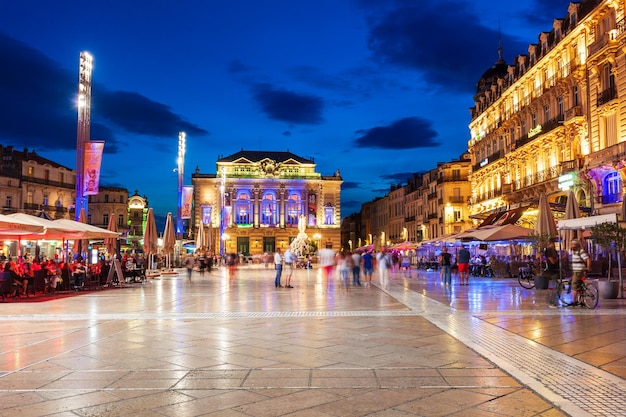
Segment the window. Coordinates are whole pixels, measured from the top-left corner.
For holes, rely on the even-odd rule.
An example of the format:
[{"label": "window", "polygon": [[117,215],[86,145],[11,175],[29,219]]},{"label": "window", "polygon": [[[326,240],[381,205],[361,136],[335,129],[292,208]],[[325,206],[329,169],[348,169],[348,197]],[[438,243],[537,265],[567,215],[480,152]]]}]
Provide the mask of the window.
[{"label": "window", "polygon": [[286,217],[285,222],[287,226],[297,227],[298,225],[300,215],[303,215],[303,206],[302,202],[301,197],[298,193],[290,193],[286,203]]},{"label": "window", "polygon": [[454,218],[454,222],[458,222],[462,221],[461,211],[459,210],[454,210],[453,214]]},{"label": "window", "polygon": [[50,173],[49,169],[45,169],[44,172],[44,179],[47,183],[49,181],[50,177]]},{"label": "window", "polygon": [[564,114],[564,101],[562,96],[558,96],[560,97],[557,97],[557,105],[559,119],[560,117],[561,119]]},{"label": "window", "polygon": [[5,199],[5,207],[7,208],[11,208],[12,206],[12,197],[11,195],[7,195]]},{"label": "window", "polygon": [[531,117],[532,121],[532,124],[531,124],[533,128],[537,126],[537,117],[536,113],[532,113]]},{"label": "window", "polygon": [[61,172],[59,174],[59,181],[60,183],[64,183],[64,174],[65,173]]},{"label": "window", "polygon": [[605,204],[618,203],[621,199],[621,179],[617,172],[611,172],[605,176],[603,180],[603,190],[602,203]]},{"label": "window", "polygon": [[452,172],[452,179],[455,181],[460,180],[461,176],[461,170],[459,169],[453,169]]},{"label": "window", "polygon": [[278,224],[278,217],[279,213],[277,200],[274,192],[265,192],[262,198],[260,212],[260,221],[261,225],[270,226],[274,226]]},{"label": "window", "polygon": [[49,201],[49,195],[48,193],[44,193],[43,196],[43,203],[41,203],[45,206],[47,206]]},{"label": "window", "polygon": [[119,214],[121,215],[118,215],[118,219],[117,224],[118,226],[123,227],[124,225],[124,218],[123,214]]},{"label": "window", "polygon": [[550,107],[549,105],[545,105],[544,108],[544,123],[547,123],[550,119]]},{"label": "window", "polygon": [[27,204],[33,204],[33,193],[32,191],[28,191],[27,194]]},{"label": "window", "polygon": [[109,221],[109,214],[103,214],[103,224],[108,225]]},{"label": "window", "polygon": [[30,166],[29,166],[27,172],[27,173],[29,177],[33,177],[34,173],[34,167]]},{"label": "window", "polygon": [[107,203],[109,202],[109,196],[110,195],[106,194],[104,196],[104,202]]},{"label": "window", "polygon": [[334,207],[329,205],[324,207],[324,224],[329,225],[333,225],[334,223]]},{"label": "window", "polygon": [[573,106],[579,106],[580,104],[580,96],[578,84],[573,87]]},{"label": "window", "polygon": [[88,214],[87,218],[87,222],[88,224],[92,224],[92,215],[90,214]]},{"label": "window", "polygon": [[615,88],[615,80],[614,75],[612,70],[612,66],[609,62],[602,67],[601,78],[601,82],[603,92],[604,91]]},{"label": "window", "polygon": [[57,208],[63,207],[62,206],[62,202],[60,197],[59,200],[58,198],[55,204]]},{"label": "window", "polygon": [[234,220],[235,224],[252,224],[252,206],[249,191],[239,191],[236,198],[234,206]]}]

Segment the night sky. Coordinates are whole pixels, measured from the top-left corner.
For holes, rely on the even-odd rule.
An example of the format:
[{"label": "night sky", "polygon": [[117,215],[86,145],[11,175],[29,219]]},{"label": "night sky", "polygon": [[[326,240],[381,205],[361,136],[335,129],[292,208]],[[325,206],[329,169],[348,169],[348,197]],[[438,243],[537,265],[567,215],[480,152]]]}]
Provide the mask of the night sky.
[{"label": "night sky", "polygon": [[106,141],[100,185],[124,187],[145,196],[160,218],[176,210],[177,187],[176,160],[178,131],[187,132],[185,184],[191,184],[191,175],[198,166],[201,173],[215,173],[216,158],[244,150],[288,151],[316,161],[318,172],[330,176],[339,168],[343,177],[342,216],[358,211],[362,203],[386,194],[391,184],[405,184],[411,173],[426,171],[467,151],[469,113],[477,79],[496,61],[499,38],[508,64],[535,42],[540,31],[551,31],[553,18],[566,16],[569,0],[488,1],[406,0],[219,0],[119,0],[93,1],[5,0],[0,9],[0,144],[36,150],[41,156],[75,169],[76,121],[76,98],[79,53],[84,50],[94,55],[91,139]]}]

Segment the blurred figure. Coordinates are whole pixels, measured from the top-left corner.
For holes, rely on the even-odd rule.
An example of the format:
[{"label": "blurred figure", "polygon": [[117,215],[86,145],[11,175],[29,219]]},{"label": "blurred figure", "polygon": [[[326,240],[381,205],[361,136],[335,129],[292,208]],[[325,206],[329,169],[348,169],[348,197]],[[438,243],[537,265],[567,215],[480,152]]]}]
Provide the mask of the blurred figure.
[{"label": "blurred figure", "polygon": [[323,276],[328,279],[332,276],[332,272],[335,266],[336,260],[336,255],[335,251],[330,248],[324,248],[319,251],[319,263],[323,273]]},{"label": "blurred figure", "polygon": [[186,258],[185,259],[184,264],[187,270],[188,283],[189,282],[191,282],[191,278],[195,261],[195,260],[194,256],[190,253],[188,253]]},{"label": "blurred figure", "polygon": [[361,286],[360,278],[361,272],[361,256],[358,252],[354,252],[352,255],[352,261],[353,265],[352,267],[353,281],[353,285],[357,286]]},{"label": "blurred figure", "polygon": [[361,256],[362,265],[363,269],[363,273],[365,280],[365,286],[370,288],[372,279],[373,269],[373,259],[372,251],[368,251]]},{"label": "blurred figure", "polygon": [[387,288],[391,267],[392,269],[392,258],[384,247],[376,256],[378,270],[381,288]]},{"label": "blurred figure", "polygon": [[468,285],[469,281],[469,270],[470,258],[471,256],[469,250],[464,246],[462,246],[458,253],[458,269],[460,281],[460,285]]}]

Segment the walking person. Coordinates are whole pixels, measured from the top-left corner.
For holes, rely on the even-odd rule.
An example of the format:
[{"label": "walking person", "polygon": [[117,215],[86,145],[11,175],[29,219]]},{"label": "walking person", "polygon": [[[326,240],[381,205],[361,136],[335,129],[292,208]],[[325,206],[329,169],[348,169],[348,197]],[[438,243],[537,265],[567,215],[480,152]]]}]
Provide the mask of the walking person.
[{"label": "walking person", "polygon": [[392,259],[384,247],[376,256],[378,272],[379,272],[379,276],[381,288],[387,288],[390,272],[392,265]]},{"label": "walking person", "polygon": [[295,254],[291,250],[288,246],[284,254],[284,266],[286,274],[286,279],[285,288],[293,288],[290,283],[292,278],[293,270],[295,266],[296,258]]},{"label": "walking person", "polygon": [[365,287],[370,287],[372,278],[373,270],[373,256],[371,251],[367,251],[366,253],[361,256],[362,266],[363,270],[363,274],[365,281]]},{"label": "walking person", "polygon": [[469,250],[464,246],[462,246],[458,253],[458,269],[460,281],[460,285],[469,285],[469,268],[470,260],[471,256]]},{"label": "walking person", "polygon": [[554,284],[549,296],[549,306],[553,308],[557,307],[558,301],[558,285],[560,274],[559,256],[555,246],[555,239],[551,238],[549,241],[547,246],[544,251],[544,256],[546,263],[545,273]]},{"label": "walking person", "polygon": [[451,254],[447,252],[447,247],[444,246],[440,255],[440,259],[439,260],[442,271],[442,277],[444,285],[451,285]]},{"label": "walking person", "polygon": [[186,258],[184,263],[187,270],[187,272],[188,282],[191,283],[191,278],[195,262],[195,258],[194,258],[193,254],[189,253]]},{"label": "walking person", "polygon": [[281,282],[281,278],[283,266],[282,264],[283,260],[283,257],[281,256],[281,252],[280,248],[277,248],[274,257],[274,261],[276,273],[275,278],[275,287],[278,288],[282,288]]},{"label": "walking person", "polygon": [[360,278],[361,272],[361,256],[358,252],[354,252],[352,255],[352,259],[353,265],[352,269],[353,279],[353,285],[357,286],[361,286]]}]

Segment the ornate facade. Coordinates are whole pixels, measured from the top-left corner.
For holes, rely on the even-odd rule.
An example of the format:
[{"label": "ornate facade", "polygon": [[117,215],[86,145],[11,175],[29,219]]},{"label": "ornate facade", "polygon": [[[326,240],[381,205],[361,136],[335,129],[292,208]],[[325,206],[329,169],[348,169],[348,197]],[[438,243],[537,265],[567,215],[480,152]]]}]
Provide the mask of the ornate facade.
[{"label": "ornate facade", "polygon": [[[564,203],[569,189],[573,190],[580,205],[595,213],[616,212],[622,199],[622,183],[625,175],[626,157],[626,114],[621,97],[626,97],[626,78],[624,1],[587,0],[570,4],[563,18],[554,19],[552,31],[539,34],[537,43],[529,45],[527,54],[517,56],[513,64],[507,65],[501,57],[480,79],[471,114],[469,149],[472,159],[470,211],[474,217],[483,218],[495,212],[516,209],[536,204],[542,191],[546,193],[554,208]],[[523,220],[533,223],[532,215]]]},{"label": "ornate facade", "polygon": [[301,215],[306,217],[307,235],[319,245],[340,248],[341,190],[342,179],[338,170],[333,176],[323,176],[315,171],[316,165],[312,159],[306,159],[289,152],[242,151],[217,160],[216,174],[201,174],[197,168],[192,177],[194,192],[194,207],[191,223],[194,234],[201,224],[205,229],[205,233],[209,238],[209,247],[214,252],[238,253],[251,255],[274,252],[277,247],[283,249],[298,235],[298,222]]}]

